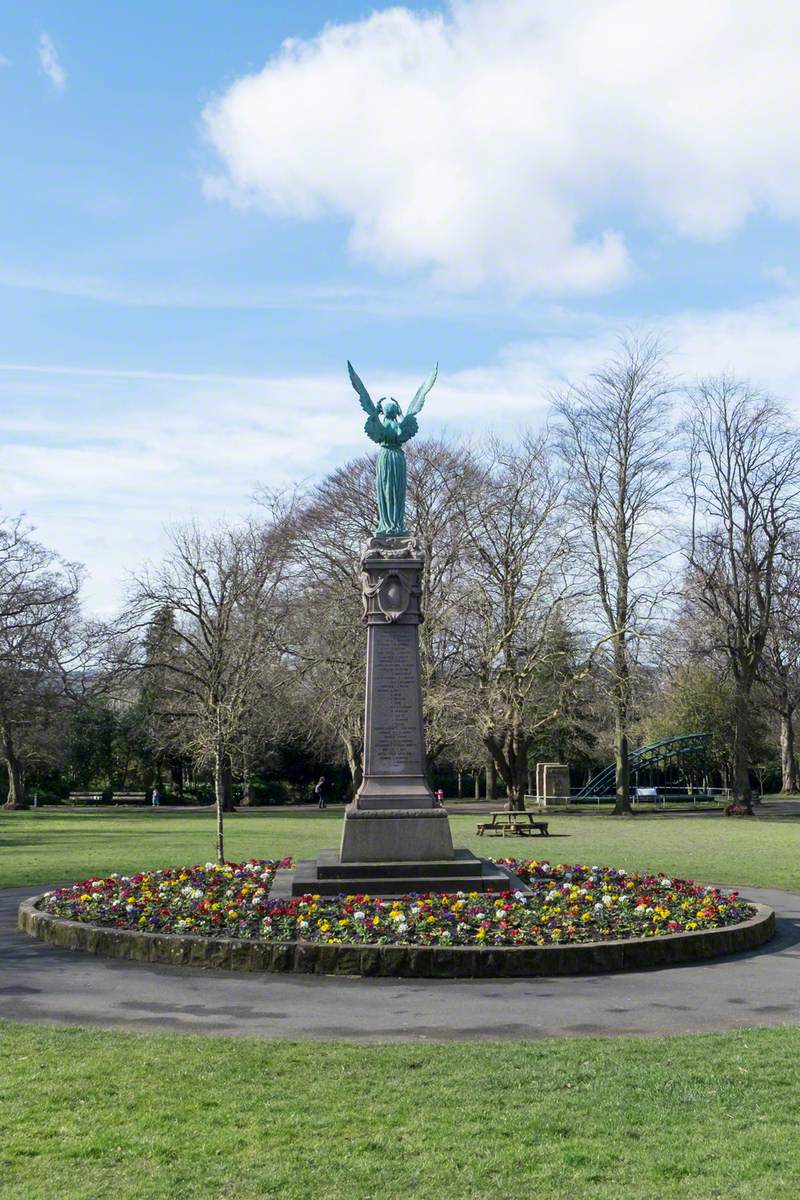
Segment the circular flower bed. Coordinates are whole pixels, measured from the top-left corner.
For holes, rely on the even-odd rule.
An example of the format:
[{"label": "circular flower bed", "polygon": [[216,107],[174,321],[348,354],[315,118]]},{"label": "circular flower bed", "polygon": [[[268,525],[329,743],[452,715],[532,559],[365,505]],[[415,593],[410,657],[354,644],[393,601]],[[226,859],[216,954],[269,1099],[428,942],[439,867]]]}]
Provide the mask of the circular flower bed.
[{"label": "circular flower bed", "polygon": [[47,893],[38,904],[39,910],[59,917],[103,927],[150,932],[339,945],[502,946],[537,946],[654,937],[680,932],[717,929],[747,921],[757,910],[731,893],[660,875],[637,874],[607,867],[552,864],[531,860],[498,859],[532,889],[531,895],[519,891],[498,893],[411,894],[395,900],[353,894],[332,899],[313,896],[282,898],[270,896],[276,870],[293,866],[291,859],[276,861],[255,860],[240,864],[216,864],[86,880],[81,884]]}]

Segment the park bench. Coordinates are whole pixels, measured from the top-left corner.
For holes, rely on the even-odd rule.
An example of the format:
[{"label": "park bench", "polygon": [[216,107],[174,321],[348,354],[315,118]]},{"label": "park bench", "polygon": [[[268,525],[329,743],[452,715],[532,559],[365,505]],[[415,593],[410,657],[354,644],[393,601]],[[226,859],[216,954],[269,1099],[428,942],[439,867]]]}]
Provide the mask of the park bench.
[{"label": "park bench", "polygon": [[483,836],[487,834],[491,836],[549,836],[548,822],[534,819],[536,814],[526,811],[511,811],[504,810],[491,813],[491,821],[477,823],[477,836]]},{"label": "park bench", "polygon": [[89,805],[111,804],[115,805],[124,804],[142,804],[148,802],[148,795],[145,791],[133,792],[119,791],[113,792],[110,799],[104,799],[104,790],[85,791],[71,791],[69,795],[69,803],[76,806]]},{"label": "park bench", "polygon": [[75,805],[90,805],[103,803],[103,790],[98,791],[70,791],[68,803]]}]

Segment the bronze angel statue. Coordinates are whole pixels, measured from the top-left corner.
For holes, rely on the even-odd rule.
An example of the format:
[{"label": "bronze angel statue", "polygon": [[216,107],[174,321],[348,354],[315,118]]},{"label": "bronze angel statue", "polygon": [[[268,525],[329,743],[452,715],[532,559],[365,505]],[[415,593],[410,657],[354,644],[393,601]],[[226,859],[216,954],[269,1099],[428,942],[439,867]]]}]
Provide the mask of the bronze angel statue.
[{"label": "bronze angel statue", "polygon": [[375,405],[360,378],[348,360],[349,377],[367,416],[364,428],[368,436],[381,446],[376,469],[376,490],[379,521],[375,533],[376,537],[404,537],[410,535],[405,528],[406,469],[405,455],[402,446],[418,433],[417,414],[421,411],[426,397],[437,377],[438,364],[433,370],[426,381],[417,391],[404,417],[398,403],[393,397],[383,398]]}]

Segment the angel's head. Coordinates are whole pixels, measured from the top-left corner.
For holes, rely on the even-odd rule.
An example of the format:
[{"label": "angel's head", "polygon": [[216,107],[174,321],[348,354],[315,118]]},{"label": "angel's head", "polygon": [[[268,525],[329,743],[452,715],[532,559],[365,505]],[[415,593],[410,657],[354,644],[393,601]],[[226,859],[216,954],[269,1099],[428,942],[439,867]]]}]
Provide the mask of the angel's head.
[{"label": "angel's head", "polygon": [[389,419],[397,419],[401,414],[401,410],[397,401],[392,397],[388,398],[383,398],[380,405],[383,415]]}]

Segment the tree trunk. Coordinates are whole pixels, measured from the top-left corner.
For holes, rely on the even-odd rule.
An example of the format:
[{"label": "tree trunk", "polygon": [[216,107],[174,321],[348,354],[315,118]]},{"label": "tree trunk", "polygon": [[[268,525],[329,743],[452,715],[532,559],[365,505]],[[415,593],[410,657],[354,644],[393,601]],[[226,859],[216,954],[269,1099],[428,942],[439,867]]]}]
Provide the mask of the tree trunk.
[{"label": "tree trunk", "polygon": [[224,818],[226,794],[226,757],[223,749],[219,747],[215,755],[214,770],[214,777],[216,808],[216,852],[218,864],[224,863]]},{"label": "tree trunk", "polygon": [[495,767],[505,786],[508,800],[507,809],[514,811],[524,811],[525,782],[527,771],[527,741],[521,737],[515,742],[513,735],[507,736],[502,743],[490,733],[484,736],[484,743],[492,756]]},{"label": "tree trunk", "polygon": [[11,810],[25,808],[25,795],[24,772],[18,761],[12,763],[6,760],[8,775],[8,795],[4,808]]},{"label": "tree trunk", "polygon": [[360,786],[362,779],[362,767],[360,742],[358,745],[353,738],[343,735],[342,739],[345,751],[348,767],[351,777],[353,792],[355,794]]},{"label": "tree trunk", "polygon": [[25,791],[24,768],[16,752],[12,736],[7,730],[3,728],[2,735],[3,756],[6,763],[8,775],[8,796],[3,808],[11,810],[22,809],[25,804]]},{"label": "tree trunk", "polygon": [[487,801],[494,801],[496,796],[496,772],[494,760],[490,757],[487,761],[485,766],[486,784],[486,797]]},{"label": "tree trunk", "polygon": [[233,785],[233,777],[232,766],[230,757],[226,754],[223,759],[223,770],[222,774],[224,797],[224,808],[225,812],[234,812]]},{"label": "tree trunk", "polygon": [[784,794],[791,794],[798,792],[798,774],[795,753],[793,719],[793,711],[792,707],[786,707],[780,714],[780,743],[782,782],[781,789]]},{"label": "tree trunk", "polygon": [[526,787],[525,782],[515,782],[509,793],[509,810],[516,811],[525,812],[525,793]]},{"label": "tree trunk", "polygon": [[623,725],[618,718],[615,728],[615,806],[613,812],[617,815],[631,813],[629,748],[628,737]]},{"label": "tree trunk", "polygon": [[737,681],[735,703],[734,728],[733,799],[734,803],[742,805],[752,814],[752,791],[749,772],[748,737],[750,722],[749,695],[741,681]]},{"label": "tree trunk", "polygon": [[520,720],[516,717],[512,729],[512,733],[508,756],[512,774],[512,791],[510,795],[511,807],[516,811],[525,811],[525,796],[528,789],[528,740]]},{"label": "tree trunk", "polygon": [[177,792],[178,797],[183,798],[184,777],[183,764],[178,760],[170,763],[170,770],[173,786]]},{"label": "tree trunk", "polygon": [[615,770],[615,804],[613,812],[616,815],[628,815],[632,813],[630,789],[630,770],[629,743],[627,731],[630,689],[627,655],[624,635],[618,635],[615,640]]},{"label": "tree trunk", "polygon": [[254,786],[251,774],[250,755],[247,748],[243,746],[242,751],[242,794],[241,805],[245,807],[249,807],[253,805],[255,800],[255,795]]},{"label": "tree trunk", "polygon": [[463,774],[460,770],[457,773],[457,795],[459,799],[463,798]]},{"label": "tree trunk", "polygon": [[480,771],[476,769],[474,776],[474,800],[480,800]]}]

